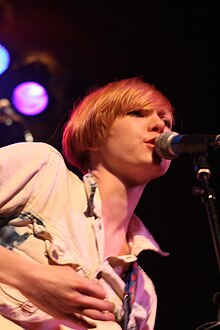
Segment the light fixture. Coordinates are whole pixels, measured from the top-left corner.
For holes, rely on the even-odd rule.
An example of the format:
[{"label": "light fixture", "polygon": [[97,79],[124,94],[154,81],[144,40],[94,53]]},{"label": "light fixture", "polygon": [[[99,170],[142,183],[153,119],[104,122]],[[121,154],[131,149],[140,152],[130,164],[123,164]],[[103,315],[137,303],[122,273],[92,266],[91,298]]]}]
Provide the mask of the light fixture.
[{"label": "light fixture", "polygon": [[0,75],[2,75],[8,68],[10,64],[10,56],[9,52],[6,48],[6,47],[1,44],[0,45]]},{"label": "light fixture", "polygon": [[18,64],[16,69],[13,75],[14,83],[11,95],[11,100],[17,112],[27,116],[34,116],[39,114],[43,112],[47,109],[50,102],[51,94],[51,80],[53,77],[55,70],[56,62],[48,53],[36,52],[26,56],[22,62]]},{"label": "light fixture", "polygon": [[44,86],[35,81],[27,81],[19,84],[14,88],[12,95],[12,101],[18,112],[19,112],[25,115],[30,116],[37,115],[44,111],[47,107],[49,102],[49,96]]}]

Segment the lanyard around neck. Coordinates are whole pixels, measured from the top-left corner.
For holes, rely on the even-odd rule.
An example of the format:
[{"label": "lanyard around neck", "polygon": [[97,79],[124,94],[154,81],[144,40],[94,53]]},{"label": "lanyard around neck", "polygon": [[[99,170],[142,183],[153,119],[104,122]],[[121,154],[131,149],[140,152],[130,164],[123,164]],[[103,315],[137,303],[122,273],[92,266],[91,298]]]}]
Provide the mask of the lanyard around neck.
[{"label": "lanyard around neck", "polygon": [[123,330],[127,330],[129,319],[134,301],[136,289],[137,280],[137,276],[138,262],[136,261],[134,261],[130,266],[128,270],[126,280],[125,293],[123,301],[123,308],[124,312],[122,324],[122,328]]}]

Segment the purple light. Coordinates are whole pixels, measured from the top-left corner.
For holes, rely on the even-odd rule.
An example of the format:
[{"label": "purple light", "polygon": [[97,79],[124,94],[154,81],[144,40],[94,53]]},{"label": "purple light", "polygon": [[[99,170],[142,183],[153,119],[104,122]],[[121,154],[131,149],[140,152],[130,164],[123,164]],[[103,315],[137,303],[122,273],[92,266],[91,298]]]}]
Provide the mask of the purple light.
[{"label": "purple light", "polygon": [[0,75],[8,69],[10,62],[10,55],[6,48],[2,45],[0,43]]},{"label": "purple light", "polygon": [[48,105],[49,99],[48,95],[44,87],[38,83],[30,81],[19,84],[15,89],[14,89],[12,97],[12,101],[17,110],[21,113],[29,116],[36,115],[44,111]]}]

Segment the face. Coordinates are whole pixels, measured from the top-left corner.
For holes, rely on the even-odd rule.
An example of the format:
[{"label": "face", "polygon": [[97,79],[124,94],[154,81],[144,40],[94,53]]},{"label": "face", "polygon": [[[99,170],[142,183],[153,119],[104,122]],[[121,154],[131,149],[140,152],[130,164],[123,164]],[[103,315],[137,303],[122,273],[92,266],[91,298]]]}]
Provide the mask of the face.
[{"label": "face", "polygon": [[110,135],[105,144],[103,144],[99,150],[99,163],[112,173],[131,185],[144,184],[164,174],[167,170],[170,164],[170,161],[165,159],[161,160],[154,152],[154,147],[155,139],[162,133],[171,130],[172,122],[172,114],[167,110],[161,110],[155,111],[150,114],[143,110],[136,110],[126,114],[124,117],[120,117],[115,120],[111,129]]}]

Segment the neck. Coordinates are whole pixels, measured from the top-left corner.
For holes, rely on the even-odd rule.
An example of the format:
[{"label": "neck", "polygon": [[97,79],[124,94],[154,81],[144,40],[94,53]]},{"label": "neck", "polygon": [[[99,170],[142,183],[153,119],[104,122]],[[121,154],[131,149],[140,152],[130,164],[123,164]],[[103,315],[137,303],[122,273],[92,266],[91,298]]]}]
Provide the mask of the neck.
[{"label": "neck", "polygon": [[132,186],[128,185],[103,167],[99,166],[91,172],[95,177],[99,187],[99,190],[102,203],[102,215],[104,223],[105,233],[105,256],[114,255],[125,255],[130,253],[130,249],[127,240],[127,232],[129,223],[143,191],[145,185]]},{"label": "neck", "polygon": [[145,186],[145,185],[132,186],[128,185],[118,178],[111,173],[107,171],[103,168],[99,168],[92,171],[93,174],[96,178],[99,188],[101,198],[102,202],[102,215],[104,220],[105,228],[108,228],[109,232],[113,234],[117,231],[122,231],[126,237],[128,225],[143,191]]}]

